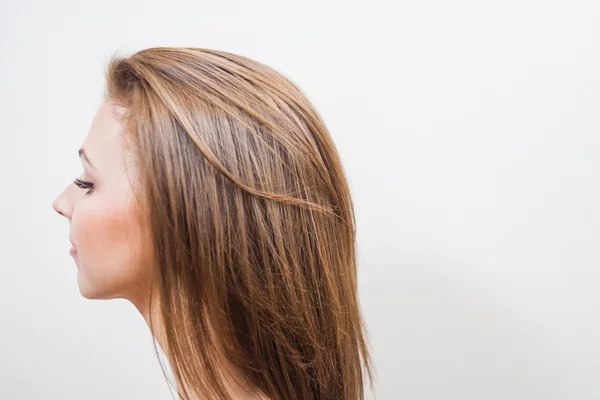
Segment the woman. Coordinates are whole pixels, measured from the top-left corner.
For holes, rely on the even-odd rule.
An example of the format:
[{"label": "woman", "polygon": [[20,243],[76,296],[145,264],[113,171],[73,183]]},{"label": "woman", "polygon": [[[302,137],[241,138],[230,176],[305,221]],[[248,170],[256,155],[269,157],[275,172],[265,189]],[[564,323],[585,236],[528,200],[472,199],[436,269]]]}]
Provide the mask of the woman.
[{"label": "woman", "polygon": [[357,296],[354,209],[340,159],[326,127],[302,92],[281,74],[260,63],[231,53],[197,48],[150,48],[124,58],[113,56],[106,71],[106,92],[79,154],[85,171],[52,202],[55,210],[69,220],[73,256],[78,269],[78,285],[83,296],[90,299],[127,298],[138,308],[167,359],[182,399],[302,399],[355,400],[363,398],[364,366],[372,386],[372,365]]}]

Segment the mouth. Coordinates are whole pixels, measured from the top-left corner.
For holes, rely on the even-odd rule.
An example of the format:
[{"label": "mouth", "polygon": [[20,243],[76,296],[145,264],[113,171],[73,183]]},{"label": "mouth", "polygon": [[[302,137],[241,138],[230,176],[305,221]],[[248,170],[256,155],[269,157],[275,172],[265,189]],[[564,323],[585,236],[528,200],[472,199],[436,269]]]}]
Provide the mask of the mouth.
[{"label": "mouth", "polygon": [[70,242],[72,246],[69,251],[70,255],[74,255],[77,254],[77,250],[75,246],[71,240],[70,241]]}]

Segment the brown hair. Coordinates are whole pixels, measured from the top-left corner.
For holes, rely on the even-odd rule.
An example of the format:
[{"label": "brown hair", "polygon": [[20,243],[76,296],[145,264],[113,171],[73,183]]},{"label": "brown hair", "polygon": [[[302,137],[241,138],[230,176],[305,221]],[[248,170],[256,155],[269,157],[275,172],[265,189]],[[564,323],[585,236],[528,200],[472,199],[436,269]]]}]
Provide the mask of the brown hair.
[{"label": "brown hair", "polygon": [[148,245],[156,280],[168,359],[181,392],[200,398],[228,399],[221,377],[223,361],[234,367],[255,387],[274,400],[312,399],[343,400],[362,400],[364,393],[363,365],[373,386],[373,370],[366,330],[358,303],[355,245],[356,235],[354,209],[342,164],[328,130],[301,90],[278,72],[258,62],[230,53],[203,48],[148,48],[127,57],[111,56],[106,73],[106,98],[126,108],[126,139],[135,154],[139,178],[140,217],[149,238]]}]

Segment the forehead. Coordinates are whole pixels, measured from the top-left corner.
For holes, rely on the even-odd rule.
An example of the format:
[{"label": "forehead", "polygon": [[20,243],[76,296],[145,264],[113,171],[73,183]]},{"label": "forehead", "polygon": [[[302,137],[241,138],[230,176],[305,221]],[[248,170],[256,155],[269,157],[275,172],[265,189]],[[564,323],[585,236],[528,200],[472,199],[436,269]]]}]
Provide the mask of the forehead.
[{"label": "forehead", "polygon": [[124,110],[120,107],[108,102],[103,102],[96,112],[87,135],[82,146],[91,161],[100,172],[112,170],[121,166],[124,151],[123,146],[123,140],[124,122],[118,117],[123,115]]}]

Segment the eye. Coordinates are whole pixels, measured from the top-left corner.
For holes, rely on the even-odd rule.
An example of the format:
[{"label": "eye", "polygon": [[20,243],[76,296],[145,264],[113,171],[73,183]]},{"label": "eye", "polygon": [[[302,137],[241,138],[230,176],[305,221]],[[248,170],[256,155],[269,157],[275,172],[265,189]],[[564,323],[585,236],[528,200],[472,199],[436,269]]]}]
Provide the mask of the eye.
[{"label": "eye", "polygon": [[93,191],[94,183],[83,181],[77,178],[75,178],[74,183],[79,187],[83,189],[89,189],[86,193],[85,195],[89,195]]}]

